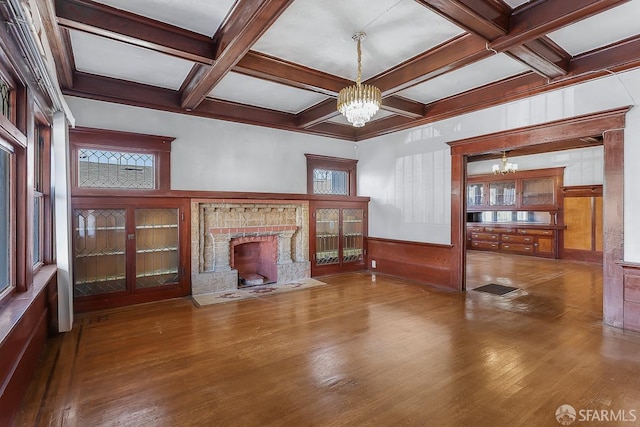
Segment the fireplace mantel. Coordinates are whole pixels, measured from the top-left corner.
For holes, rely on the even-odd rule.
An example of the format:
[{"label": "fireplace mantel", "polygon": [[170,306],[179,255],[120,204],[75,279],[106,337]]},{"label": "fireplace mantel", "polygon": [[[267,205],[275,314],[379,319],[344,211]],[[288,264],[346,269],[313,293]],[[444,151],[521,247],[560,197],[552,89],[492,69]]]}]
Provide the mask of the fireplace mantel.
[{"label": "fireplace mantel", "polygon": [[309,238],[309,201],[295,200],[242,200],[202,200],[192,201],[191,207],[192,223],[192,294],[196,295],[234,290],[238,285],[238,272],[231,267],[231,239],[261,236],[277,236],[277,271],[278,283],[287,283],[310,277],[310,263],[308,258]]}]

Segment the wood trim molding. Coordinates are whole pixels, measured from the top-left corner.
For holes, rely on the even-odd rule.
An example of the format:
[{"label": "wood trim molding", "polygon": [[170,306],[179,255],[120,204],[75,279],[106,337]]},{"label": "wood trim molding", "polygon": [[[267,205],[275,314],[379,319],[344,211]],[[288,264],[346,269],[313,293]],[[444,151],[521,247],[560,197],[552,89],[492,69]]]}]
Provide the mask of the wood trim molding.
[{"label": "wood trim molding", "polygon": [[620,108],[558,120],[537,125],[523,127],[455,141],[447,143],[451,148],[452,153],[467,155],[476,155],[491,151],[503,151],[525,146],[541,145],[552,142],[562,141],[567,139],[598,135],[602,135],[606,130],[624,128],[625,116],[631,106]]},{"label": "wood trim molding", "polygon": [[595,184],[593,185],[565,186],[560,188],[560,194],[564,197],[595,197],[603,195],[603,184]]},{"label": "wood trim molding", "polygon": [[348,196],[357,196],[357,164],[358,160],[354,159],[340,158],[306,153],[305,156],[307,160],[307,194],[314,195],[314,187],[313,170],[318,168],[332,170],[347,172],[349,181],[348,186]]},{"label": "wood trim molding", "polygon": [[123,189],[97,188],[82,188],[78,186],[78,171],[77,152],[82,147],[90,147],[108,149],[123,149],[128,151],[152,154],[156,156],[155,180],[157,188],[150,190],[137,189],[125,190],[128,195],[133,196],[156,192],[163,193],[170,191],[170,165],[171,143],[176,138],[170,137],[100,129],[79,127],[69,131],[69,138],[71,154],[70,158],[72,189],[72,195],[76,195],[117,194],[122,195]]}]

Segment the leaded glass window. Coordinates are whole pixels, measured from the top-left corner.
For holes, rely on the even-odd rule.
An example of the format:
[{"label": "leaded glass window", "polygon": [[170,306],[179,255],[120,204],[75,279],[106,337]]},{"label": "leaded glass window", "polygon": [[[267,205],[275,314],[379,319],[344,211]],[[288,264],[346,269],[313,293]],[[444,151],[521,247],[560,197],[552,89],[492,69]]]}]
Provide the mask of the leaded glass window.
[{"label": "leaded glass window", "polygon": [[7,118],[11,120],[11,92],[12,92],[11,88],[7,82],[0,78],[0,114]]},{"label": "leaded glass window", "polygon": [[322,169],[313,169],[313,186],[314,194],[343,195],[348,195],[349,181],[349,173],[346,171]]},{"label": "leaded glass window", "polygon": [[86,148],[79,148],[78,153],[78,186],[88,188],[150,189],[155,189],[155,155],[146,153],[125,152]]}]

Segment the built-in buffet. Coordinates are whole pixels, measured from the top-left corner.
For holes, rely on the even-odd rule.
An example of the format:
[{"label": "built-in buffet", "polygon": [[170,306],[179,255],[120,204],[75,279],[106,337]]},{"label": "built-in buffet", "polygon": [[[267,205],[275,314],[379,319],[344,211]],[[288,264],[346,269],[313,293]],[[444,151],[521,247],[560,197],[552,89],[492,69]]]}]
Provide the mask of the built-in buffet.
[{"label": "built-in buffet", "polygon": [[467,249],[505,252],[552,258],[558,258],[559,232],[566,227],[558,223],[560,207],[559,190],[562,186],[564,168],[549,168],[505,174],[477,175],[468,177],[466,198],[467,208]]}]

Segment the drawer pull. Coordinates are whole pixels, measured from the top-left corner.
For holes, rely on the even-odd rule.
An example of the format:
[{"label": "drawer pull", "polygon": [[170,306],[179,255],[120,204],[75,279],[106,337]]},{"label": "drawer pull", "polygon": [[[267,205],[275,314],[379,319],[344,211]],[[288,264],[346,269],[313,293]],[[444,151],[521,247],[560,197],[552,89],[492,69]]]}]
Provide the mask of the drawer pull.
[{"label": "drawer pull", "polygon": [[509,249],[511,247],[508,245],[504,245],[502,246],[506,249]]}]

